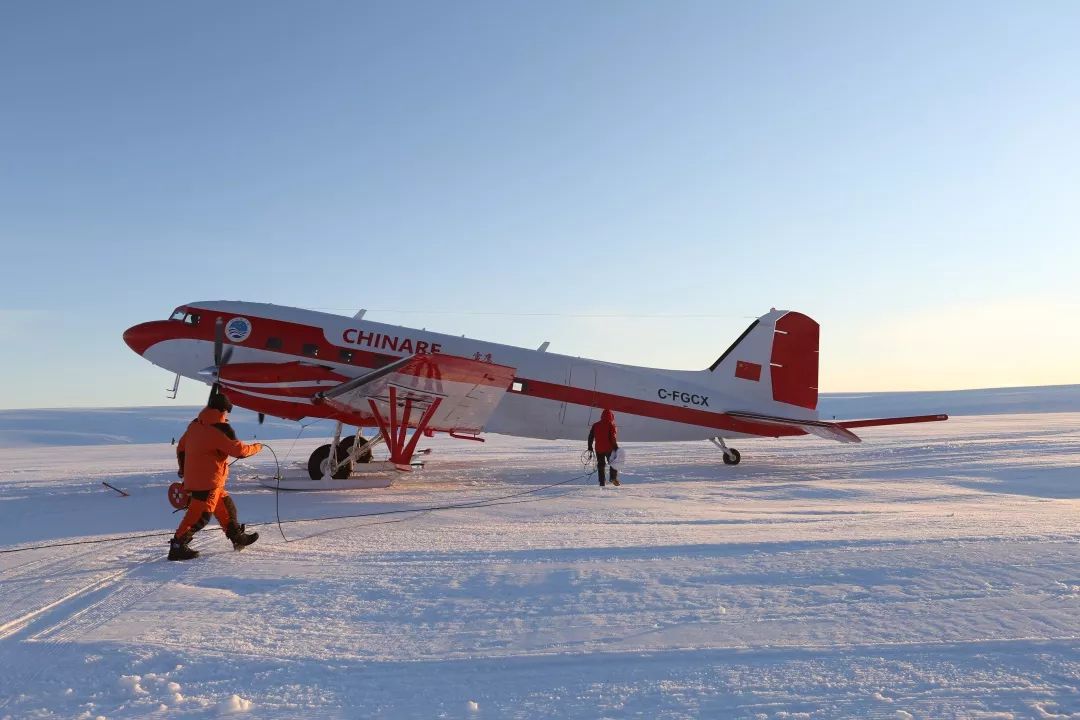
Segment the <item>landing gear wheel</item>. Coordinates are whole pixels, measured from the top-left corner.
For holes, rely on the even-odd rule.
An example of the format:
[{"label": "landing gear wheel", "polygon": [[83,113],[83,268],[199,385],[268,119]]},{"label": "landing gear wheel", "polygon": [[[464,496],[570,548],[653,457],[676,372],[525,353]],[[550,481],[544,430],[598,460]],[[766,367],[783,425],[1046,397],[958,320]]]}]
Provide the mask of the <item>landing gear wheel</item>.
[{"label": "landing gear wheel", "polygon": [[738,465],[741,459],[741,455],[738,450],[731,448],[728,452],[723,454],[723,462],[727,465]]},{"label": "landing gear wheel", "polygon": [[[339,451],[343,457],[349,454],[356,441],[356,436],[348,436],[339,443]],[[357,458],[355,462],[364,463],[369,463],[372,459],[372,453],[371,448],[369,448]],[[364,438],[361,442],[368,442]]]},{"label": "landing gear wheel", "polygon": [[[331,444],[326,444],[321,446],[314,451],[309,459],[308,465],[309,475],[312,480],[321,480],[326,472],[330,456]],[[352,462],[346,462],[343,466],[339,467],[337,471],[331,476],[335,479],[346,479],[351,475],[352,469]],[[338,457],[339,461],[347,458],[347,453],[342,453],[341,448],[339,444],[338,453]]]}]

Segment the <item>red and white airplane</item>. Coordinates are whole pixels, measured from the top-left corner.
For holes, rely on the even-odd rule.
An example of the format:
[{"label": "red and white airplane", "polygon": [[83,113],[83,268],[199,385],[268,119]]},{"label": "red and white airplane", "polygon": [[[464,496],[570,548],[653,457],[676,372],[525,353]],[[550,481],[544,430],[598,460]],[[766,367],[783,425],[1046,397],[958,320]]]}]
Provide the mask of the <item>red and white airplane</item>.
[{"label": "red and white airplane", "polygon": [[[711,441],[722,450],[725,464],[738,464],[741,455],[723,439],[815,435],[843,442],[860,442],[852,428],[946,420],[947,414],[829,422],[817,416],[819,324],[799,312],[773,310],[758,319],[708,368],[697,371],[662,370],[597,361],[546,352],[547,343],[535,350],[366,321],[362,310],[354,318],[289,307],[249,302],[195,302],[177,308],[168,319],[139,324],[124,332],[124,340],[136,353],[171,372],[225,388],[234,403],[259,413],[288,419],[325,418],[338,422],[333,442],[316,449],[308,464],[312,479],[349,477],[354,463],[369,461],[374,443],[385,442],[395,467],[408,470],[420,435],[443,431],[456,438],[475,439],[483,431],[533,438],[583,440],[604,407],[618,413],[620,441]],[[379,435],[364,439],[359,430],[364,427],[379,427]],[[356,436],[341,438],[342,426],[357,426]]]}]

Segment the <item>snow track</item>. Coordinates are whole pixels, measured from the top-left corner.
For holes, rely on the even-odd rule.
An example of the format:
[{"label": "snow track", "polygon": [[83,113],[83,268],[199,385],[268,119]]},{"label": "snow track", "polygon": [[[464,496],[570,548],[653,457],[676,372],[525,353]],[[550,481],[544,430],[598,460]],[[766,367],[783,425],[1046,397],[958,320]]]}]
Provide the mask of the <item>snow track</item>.
[{"label": "snow track", "polygon": [[55,607],[100,588],[113,584],[128,573],[126,569],[116,570],[120,556],[115,556],[117,560],[101,562],[101,549],[80,550],[76,548],[30,551],[47,555],[3,571],[3,583],[0,587],[0,639],[16,632],[32,620]]},{"label": "snow track", "polygon": [[[191,563],[169,563],[158,538],[0,556],[0,717],[208,717],[246,711],[256,717],[444,717],[871,718],[1068,717],[1080,712],[1080,414],[966,417],[935,426],[870,430],[862,447],[844,447],[816,440],[743,442],[743,464],[731,469],[703,445],[636,445],[623,488],[555,488],[537,502],[407,516],[291,524],[288,544],[267,524],[257,545],[236,554],[219,532],[206,532],[195,542],[204,555]],[[168,446],[100,449],[91,480],[57,466],[22,473],[8,461],[0,502],[10,523],[0,531],[4,545],[164,529],[176,522],[163,497],[170,474],[130,475],[130,465],[151,466]],[[579,445],[494,438],[482,446],[437,440],[429,468],[381,490],[282,496],[283,519],[326,516],[476,500],[541,486],[578,474]],[[232,487],[244,521],[272,520],[275,496],[240,474]],[[120,476],[130,499],[90,488]]]}]

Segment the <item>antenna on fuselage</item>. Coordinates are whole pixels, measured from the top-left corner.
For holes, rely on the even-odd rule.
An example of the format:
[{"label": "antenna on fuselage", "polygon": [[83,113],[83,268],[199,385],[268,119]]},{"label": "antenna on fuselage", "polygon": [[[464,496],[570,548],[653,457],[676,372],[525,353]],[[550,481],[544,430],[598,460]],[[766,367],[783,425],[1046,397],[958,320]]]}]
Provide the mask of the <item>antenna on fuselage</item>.
[{"label": "antenna on fuselage", "polygon": [[546,352],[550,344],[550,341],[544,341],[539,347],[537,350],[539,352]]},{"label": "antenna on fuselage", "polygon": [[363,318],[366,313],[366,309],[361,308],[353,317],[354,319],[358,320],[358,321],[363,319]]}]

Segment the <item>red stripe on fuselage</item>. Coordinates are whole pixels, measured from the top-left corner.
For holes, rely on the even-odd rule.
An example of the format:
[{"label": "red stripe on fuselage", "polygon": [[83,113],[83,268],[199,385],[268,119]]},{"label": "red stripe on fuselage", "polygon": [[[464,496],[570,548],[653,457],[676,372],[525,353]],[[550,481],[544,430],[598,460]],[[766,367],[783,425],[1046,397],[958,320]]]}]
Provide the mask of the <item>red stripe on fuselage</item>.
[{"label": "red stripe on fuselage", "polygon": [[524,384],[523,391],[517,394],[626,413],[638,416],[745,434],[772,437],[806,435],[806,431],[796,428],[750,422],[734,418],[724,413],[717,413],[595,391],[561,384],[518,378]]}]

